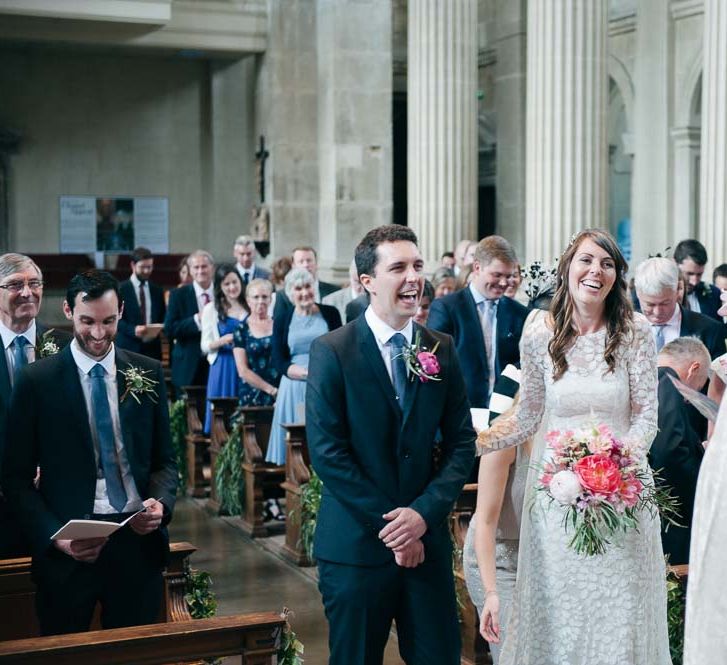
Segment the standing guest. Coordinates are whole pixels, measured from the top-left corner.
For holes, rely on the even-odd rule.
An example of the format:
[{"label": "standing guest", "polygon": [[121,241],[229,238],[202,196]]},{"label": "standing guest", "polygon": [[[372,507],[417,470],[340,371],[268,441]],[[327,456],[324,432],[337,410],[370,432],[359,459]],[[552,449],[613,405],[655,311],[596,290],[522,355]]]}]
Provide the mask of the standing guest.
[{"label": "standing guest", "polygon": [[665,345],[658,354],[658,430],[649,452],[650,467],[659,470],[660,480],[671,489],[679,502],[680,524],[683,528],[665,528],[667,524],[662,524],[662,542],[664,553],[671,565],[689,564],[690,533],[697,481],[704,452],[701,435],[692,427],[688,405],[675,386],[670,377],[675,377],[694,390],[700,391],[707,382],[710,363],[709,351],[700,340],[689,337],[680,337]]},{"label": "standing guest", "polygon": [[200,344],[201,351],[205,354],[210,367],[207,385],[207,407],[204,430],[209,435],[212,419],[212,397],[237,397],[239,392],[238,375],[233,355],[234,334],[248,314],[247,304],[244,299],[242,281],[236,267],[229,264],[222,264],[216,270],[214,280],[214,301],[207,304],[202,311],[201,318],[202,326]]},{"label": "standing guest", "polygon": [[346,306],[345,313],[345,322],[348,323],[354,320],[364,313],[368,306],[370,301],[368,292],[364,292]]},{"label": "standing guest", "polygon": [[427,280],[425,280],[420,300],[415,314],[413,318],[414,322],[426,328],[432,301],[434,300],[434,289],[431,283]]},{"label": "standing guest", "polygon": [[273,262],[271,270],[271,275],[270,280],[273,285],[275,291],[284,289],[285,277],[292,267],[292,260],[288,256],[283,256]]},{"label": "standing guest", "polygon": [[[189,268],[189,255],[182,258],[178,266],[178,276],[179,282],[175,288],[181,288],[181,287],[192,283],[192,279]],[[164,293],[165,306],[168,306],[170,296],[172,289],[166,289]]]},{"label": "standing guest", "polygon": [[454,252],[448,251],[443,253],[440,262],[441,267],[443,267],[453,271],[456,265],[456,261]]},{"label": "standing guest", "polygon": [[[43,293],[43,277],[40,269],[34,261],[27,256],[15,253],[7,253],[0,256],[0,335],[4,349],[0,356],[0,466],[1,468],[6,438],[6,425],[11,397],[17,375],[24,366],[67,345],[72,337],[67,333],[49,328],[38,319]],[[23,555],[27,553],[27,548],[0,490],[0,557],[6,558],[12,555]]]},{"label": "standing guest", "polygon": [[717,311],[720,307],[719,290],[716,286],[707,284],[703,280],[703,276],[708,257],[705,247],[698,241],[694,239],[687,239],[678,243],[674,251],[674,259],[685,278],[687,283],[687,297],[690,309],[694,312],[701,313],[722,323],[722,318],[717,315]]},{"label": "standing guest", "polygon": [[[101,602],[101,619],[104,629],[152,623],[158,619],[163,593],[162,571],[168,555],[166,524],[170,521],[177,489],[177,470],[170,439],[169,418],[163,370],[159,361],[114,347],[114,341],[123,306],[119,298],[118,282],[108,273],[92,269],[71,279],[63,306],[66,317],[73,322],[73,342],[63,350],[44,361],[27,366],[20,373],[12,398],[3,481],[8,500],[31,544],[38,619],[42,635],[87,631],[97,602]],[[70,519],[89,518],[119,522],[143,507],[147,508],[108,538],[51,540],[51,536]],[[139,387],[130,377],[143,373],[146,383]],[[33,485],[37,467],[41,468],[37,488]]]},{"label": "standing guest", "polygon": [[473,265],[469,265],[462,269],[457,277],[455,286],[455,290],[458,291],[465,289],[470,285],[474,276],[473,271]]},{"label": "standing guest", "polygon": [[[400,655],[408,665],[460,665],[460,635],[452,569],[452,544],[446,520],[472,467],[474,434],[463,380],[451,338],[412,323],[423,286],[423,261],[413,232],[407,227],[391,225],[370,230],[356,248],[356,261],[362,283],[371,296],[371,306],[353,323],[317,339],[312,346],[306,405],[306,431],[311,460],[325,487],[317,519],[314,547],[319,569],[319,586],[329,625],[330,665],[381,664],[392,621],[396,621]],[[429,350],[437,346],[436,363],[428,364],[428,371],[441,380],[421,382],[413,374],[408,380],[405,350],[417,341]],[[438,440],[442,451],[440,468],[434,466],[433,451]]]},{"label": "standing guest", "polygon": [[305,403],[310,345],[318,337],[341,326],[338,310],[333,307],[316,303],[314,295],[315,277],[305,268],[293,268],[285,278],[285,292],[292,305],[280,318],[275,318],[273,326],[273,362],[281,378],[265,461],[280,465],[284,464],[286,451],[285,434],[282,424],[299,422],[301,418],[300,410]]},{"label": "standing guest", "polygon": [[456,246],[454,253],[456,263],[453,269],[455,277],[459,277],[460,273],[468,266],[472,264],[474,260],[474,251],[472,247],[477,245],[477,243],[468,239],[463,239]]},{"label": "standing guest", "polygon": [[352,260],[349,269],[349,285],[334,292],[326,296],[322,300],[323,304],[333,306],[338,309],[342,321],[345,320],[347,305],[363,294],[363,289],[360,283],[354,260]]},{"label": "standing guest", "polygon": [[150,250],[144,247],[138,247],[132,252],[130,265],[132,273],[129,279],[120,284],[120,294],[124,305],[122,318],[118,323],[117,347],[137,352],[161,361],[161,342],[159,337],[166,313],[166,306],[162,288],[150,281],[154,265],[154,259]]},{"label": "standing guest", "polygon": [[266,280],[258,279],[250,282],[245,291],[245,297],[250,314],[234,332],[234,357],[239,379],[239,397],[241,406],[269,406],[274,403],[277,395],[280,377],[272,362],[272,347],[273,321],[269,314],[269,308],[272,296],[272,284]]},{"label": "standing guest", "polygon": [[713,272],[713,282],[716,287],[722,292],[727,291],[727,263],[723,263],[716,267]]},{"label": "standing guest", "polygon": [[434,273],[431,281],[434,291],[434,297],[439,298],[454,293],[457,289],[456,279],[453,272],[449,268],[439,267]]},{"label": "standing guest", "polygon": [[507,287],[505,291],[505,295],[510,298],[515,299],[518,294],[518,291],[523,280],[520,263],[516,263],[507,281]]},{"label": "standing guest", "polygon": [[270,272],[257,265],[255,260],[257,254],[254,241],[251,236],[241,235],[236,238],[233,250],[234,256],[237,262],[236,267],[245,286],[254,279],[269,279]]},{"label": "standing guest", "polygon": [[189,266],[193,282],[172,291],[165,320],[164,330],[172,345],[171,359],[172,365],[172,380],[177,398],[181,397],[183,385],[207,385],[209,365],[203,355],[200,347],[201,333],[201,313],[205,306],[214,300],[213,281],[214,262],[212,255],[204,250],[197,250],[189,256]]},{"label": "standing guest", "polygon": [[507,364],[518,364],[520,360],[519,343],[523,325],[528,313],[527,308],[504,295],[509,277],[517,260],[513,249],[509,242],[499,236],[489,236],[478,243],[473,266],[473,276],[471,284],[466,288],[433,301],[429,318],[429,327],[453,336],[459,359],[462,366],[469,399],[473,407],[486,408],[496,379]]}]

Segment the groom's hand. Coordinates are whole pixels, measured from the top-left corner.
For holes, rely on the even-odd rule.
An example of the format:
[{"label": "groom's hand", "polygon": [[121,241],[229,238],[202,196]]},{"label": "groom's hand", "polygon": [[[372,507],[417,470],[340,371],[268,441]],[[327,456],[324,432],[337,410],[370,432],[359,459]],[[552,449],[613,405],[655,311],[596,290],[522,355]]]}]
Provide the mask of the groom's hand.
[{"label": "groom's hand", "polygon": [[424,562],[425,556],[423,543],[419,540],[415,540],[408,546],[395,550],[395,561],[397,565],[407,568],[413,568]]},{"label": "groom's hand", "polygon": [[398,550],[409,545],[423,536],[427,529],[426,523],[419,513],[412,509],[407,507],[399,507],[383,515],[384,519],[390,522],[379,532],[379,537],[386,545],[390,549]]}]

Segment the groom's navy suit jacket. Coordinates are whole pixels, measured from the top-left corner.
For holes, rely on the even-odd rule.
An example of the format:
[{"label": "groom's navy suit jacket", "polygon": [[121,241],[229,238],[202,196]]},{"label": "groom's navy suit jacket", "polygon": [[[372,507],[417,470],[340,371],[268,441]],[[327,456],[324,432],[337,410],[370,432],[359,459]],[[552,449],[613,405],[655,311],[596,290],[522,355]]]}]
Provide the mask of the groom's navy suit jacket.
[{"label": "groom's navy suit jacket", "polygon": [[[468,395],[472,407],[484,408],[488,406],[489,371],[480,315],[469,287],[434,300],[431,305],[428,321],[429,328],[449,334],[454,338],[458,357],[461,364]],[[500,297],[497,309],[495,373],[497,378],[508,364],[519,366],[520,359],[519,344],[523,326],[529,312],[527,308],[516,301],[506,297]]]},{"label": "groom's navy suit jacket", "polygon": [[[451,544],[447,523],[448,515],[468,476],[474,460],[474,432],[465,387],[451,337],[414,325],[414,336],[420,330],[422,345],[430,349],[439,343],[436,353],[441,369],[441,380],[423,383],[416,379],[409,385],[403,411],[397,403],[393,386],[375,339],[365,317],[361,316],[347,325],[317,339],[311,347],[306,400],[306,431],[312,465],[324,484],[314,543],[316,557],[320,560],[345,564],[371,566],[393,562],[393,553],[378,539],[378,533],[387,523],[381,516],[396,507],[411,507],[423,517],[428,528],[422,540],[427,559],[450,555]],[[441,459],[435,469],[435,444],[441,437]]]},{"label": "groom's navy suit jacket", "polygon": [[[8,501],[30,543],[35,579],[61,580],[80,564],[53,547],[49,537],[70,519],[88,518],[93,512],[97,474],[97,465],[83,390],[71,350],[68,346],[57,354],[27,366],[21,372],[13,392],[7,430],[7,444],[2,480]],[[175,500],[177,480],[176,464],[171,445],[167,399],[161,364],[144,356],[116,348],[117,381],[119,390],[119,413],[124,445],[136,486],[142,499],[154,497],[162,500],[165,510],[164,525],[169,521]],[[156,397],[141,395],[139,404],[129,395],[121,401],[126,382],[121,372],[131,366],[148,371],[148,376],[156,381]],[[143,537],[149,565],[162,567],[169,549],[166,527]],[[39,465],[40,481],[37,490],[32,483]]]}]

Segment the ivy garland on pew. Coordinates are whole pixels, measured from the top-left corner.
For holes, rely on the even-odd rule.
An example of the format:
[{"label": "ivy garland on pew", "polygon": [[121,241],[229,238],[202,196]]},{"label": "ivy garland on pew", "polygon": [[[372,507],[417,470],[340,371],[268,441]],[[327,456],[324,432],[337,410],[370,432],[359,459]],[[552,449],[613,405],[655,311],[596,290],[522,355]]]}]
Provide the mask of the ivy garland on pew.
[{"label": "ivy garland on pew", "polygon": [[293,614],[286,606],[281,613],[281,618],[285,619],[285,625],[282,631],[281,642],[277,655],[277,661],[278,665],[302,665],[304,661],[302,657],[304,650],[304,646],[298,639],[296,634],[292,629],[289,622],[289,617]]},{"label": "ivy garland on pew", "polygon": [[183,494],[186,487],[188,475],[186,451],[186,439],[187,431],[186,408],[185,402],[182,398],[172,403],[170,410],[170,429],[172,445],[177,463],[178,481],[177,489],[179,493]]},{"label": "ivy garland on pew", "polygon": [[683,659],[684,637],[684,626],[686,605],[685,590],[683,583],[677,575],[670,570],[667,575],[667,614],[669,642],[671,657],[673,665],[682,665]]},{"label": "ivy garland on pew", "polygon": [[231,432],[227,441],[216,458],[215,469],[215,479],[217,495],[219,500],[221,513],[235,516],[242,515],[244,491],[244,476],[242,470],[242,464],[244,453],[239,426],[242,416],[235,413],[230,420]]},{"label": "ivy garland on pew", "polygon": [[[211,591],[212,581],[210,574],[205,571],[199,571],[192,568],[188,560],[185,564],[185,600],[189,609],[190,615],[193,619],[203,619],[215,617],[217,609],[217,602],[214,593]],[[208,665],[221,665],[223,661],[217,658],[212,658],[203,660]]]},{"label": "ivy garland on pew", "polygon": [[301,545],[307,557],[311,563],[314,559],[313,546],[313,539],[316,527],[317,519],[321,501],[321,495],[323,486],[322,482],[313,469],[311,467],[311,476],[309,481],[301,486],[301,522],[300,537]]}]

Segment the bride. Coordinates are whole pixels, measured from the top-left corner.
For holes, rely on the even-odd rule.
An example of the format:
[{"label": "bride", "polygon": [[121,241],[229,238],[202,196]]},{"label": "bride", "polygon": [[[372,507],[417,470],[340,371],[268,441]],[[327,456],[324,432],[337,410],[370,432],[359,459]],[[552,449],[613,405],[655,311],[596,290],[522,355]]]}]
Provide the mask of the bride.
[{"label": "bride", "polygon": [[[612,236],[601,230],[586,230],[578,234],[563,254],[558,267],[556,291],[549,314],[532,313],[521,340],[522,380],[519,405],[478,436],[482,452],[521,444],[543,426],[535,438],[532,460],[535,464],[550,456],[543,434],[553,429],[576,429],[603,422],[645,458],[657,428],[657,377],[655,344],[648,323],[640,314],[634,315],[627,294],[625,278],[626,263]],[[507,633],[500,658],[500,665],[670,665],[666,613],[665,563],[663,558],[658,517],[642,512],[638,529],[627,532],[601,556],[577,555],[568,545],[572,534],[564,532],[562,507],[547,504],[545,494],[533,491],[536,471],[530,471],[522,523],[517,581]]]}]

